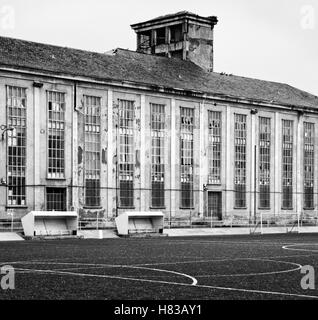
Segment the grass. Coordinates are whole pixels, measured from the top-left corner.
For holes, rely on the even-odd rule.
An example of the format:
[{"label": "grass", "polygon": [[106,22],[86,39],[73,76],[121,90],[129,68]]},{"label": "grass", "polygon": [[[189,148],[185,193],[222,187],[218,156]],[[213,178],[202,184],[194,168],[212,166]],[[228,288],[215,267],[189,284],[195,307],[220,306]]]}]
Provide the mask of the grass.
[{"label": "grass", "polygon": [[126,239],[37,241],[9,242],[0,244],[0,266],[5,264],[14,266],[16,271],[15,280],[15,290],[0,290],[0,299],[65,299],[148,300],[214,300],[245,299],[249,300],[264,299],[313,299],[318,296],[318,290],[304,291],[300,284],[303,275],[299,270],[302,265],[311,265],[318,271],[318,235],[292,235],[210,237]]}]

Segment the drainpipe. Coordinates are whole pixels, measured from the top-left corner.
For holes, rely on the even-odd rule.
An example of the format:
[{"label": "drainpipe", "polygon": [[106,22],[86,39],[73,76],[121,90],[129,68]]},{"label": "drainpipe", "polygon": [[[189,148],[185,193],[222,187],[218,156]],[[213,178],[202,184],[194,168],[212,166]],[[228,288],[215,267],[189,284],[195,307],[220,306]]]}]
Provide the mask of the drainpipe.
[{"label": "drainpipe", "polygon": [[119,117],[118,111],[119,113],[119,109],[118,108],[117,115],[117,119],[115,129],[116,127],[116,135],[115,139],[116,143],[116,155],[115,172],[115,185],[116,203],[116,217],[118,217],[118,178],[119,180],[118,173],[118,129],[119,125],[118,121]]},{"label": "drainpipe", "polygon": [[[74,167],[73,169],[74,161],[74,154],[73,156],[74,148],[74,138],[73,133],[74,133],[73,129],[75,124],[74,123],[74,118],[72,115],[72,131],[71,148],[72,152],[71,153],[72,173],[71,186],[72,204],[72,208],[74,211],[74,192],[73,177]],[[74,111],[76,111],[77,101],[77,84],[78,83],[74,82],[73,89],[73,95]]]}]

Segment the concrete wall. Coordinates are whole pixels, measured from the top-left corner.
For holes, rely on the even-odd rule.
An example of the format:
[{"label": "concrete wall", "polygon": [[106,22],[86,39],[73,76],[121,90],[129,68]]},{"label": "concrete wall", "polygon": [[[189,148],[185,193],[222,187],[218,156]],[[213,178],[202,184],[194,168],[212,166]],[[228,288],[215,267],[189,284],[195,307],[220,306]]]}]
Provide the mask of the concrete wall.
[{"label": "concrete wall", "polygon": [[[26,205],[18,207],[7,207],[7,189],[4,184],[0,185],[0,218],[7,218],[6,209],[13,209],[16,216],[20,216],[32,210],[45,210],[46,206],[45,201],[45,187],[63,187],[67,188],[67,207],[71,208],[71,195],[70,188],[72,181],[72,159],[73,135],[72,131],[73,125],[73,109],[69,106],[73,106],[72,93],[72,86],[64,82],[51,80],[52,81],[42,81],[44,87],[40,88],[33,87],[33,80],[26,77],[17,75],[13,76],[9,75],[1,75],[0,80],[0,125],[6,125],[7,121],[6,116],[6,86],[16,86],[26,88],[27,96],[27,110],[26,114],[27,120],[27,129],[26,134],[27,138],[26,165]],[[47,101],[46,96],[47,91],[57,91],[65,93],[65,102],[67,107],[65,114],[65,145],[69,147],[69,152],[65,152],[65,179],[49,179],[47,175]],[[6,134],[4,141],[0,141],[0,179],[7,181],[6,166]],[[45,80],[43,79],[34,79],[37,80]]]},{"label": "concrete wall", "polygon": [[[162,28],[166,28],[166,36],[165,43],[157,44],[154,39],[152,45],[149,41],[149,47],[146,47],[139,51],[144,53],[162,55],[177,57],[181,59],[191,61],[199,66],[206,71],[210,72],[213,71],[213,61],[214,49],[213,51],[214,30],[211,26],[193,22],[191,23],[187,23],[183,22],[182,25],[183,33],[182,38],[180,41],[173,43],[170,42],[170,32],[171,23],[162,24]],[[156,38],[157,26],[152,30],[153,37]],[[139,40],[142,42],[145,40]]]},{"label": "concrete wall", "polygon": [[213,28],[194,24],[189,24],[189,29],[187,37],[187,59],[193,62],[198,65],[202,68],[207,71],[213,71]]}]

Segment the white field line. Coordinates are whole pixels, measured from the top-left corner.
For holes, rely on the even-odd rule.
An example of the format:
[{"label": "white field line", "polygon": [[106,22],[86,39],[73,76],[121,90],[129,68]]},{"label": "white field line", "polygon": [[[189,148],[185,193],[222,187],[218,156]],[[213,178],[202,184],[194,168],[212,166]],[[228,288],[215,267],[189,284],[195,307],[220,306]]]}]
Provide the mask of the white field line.
[{"label": "white field line", "polygon": [[[249,260],[272,262],[296,266],[297,268],[290,269],[286,270],[267,272],[252,273],[240,274],[215,275],[195,275],[195,280],[196,278],[229,277],[241,277],[256,276],[260,276],[280,274],[289,273],[300,270],[302,267],[302,265],[296,263],[284,261],[265,259],[250,258]],[[59,269],[53,269],[52,271],[58,272],[59,271],[72,271],[96,269],[105,269],[108,267],[105,265],[87,266],[83,265],[82,267],[75,267]],[[155,270],[157,271],[164,272],[164,269],[156,269],[142,268],[138,267],[137,269]],[[134,266],[126,266],[129,268],[137,268]],[[172,271],[165,271],[171,273],[175,273]],[[150,276],[154,278],[160,276]],[[125,267],[121,266],[119,267],[123,268]],[[245,260],[247,259],[243,259],[241,260]],[[115,266],[110,266],[113,267]]]},{"label": "white field line", "polygon": [[[233,261],[263,259],[287,258],[308,257],[313,256],[308,254],[302,255],[292,255],[276,256],[266,257],[246,258],[240,257],[242,258],[220,258],[204,260],[195,260],[168,262],[157,262],[138,264],[131,265],[127,266],[128,265],[100,264],[91,264],[83,262],[73,262],[74,260],[78,260],[82,258],[72,258],[72,262],[59,262],[64,261],[70,258],[60,259],[35,260],[29,261],[18,261],[4,262],[0,262],[0,265],[11,264],[45,264],[49,265],[50,263],[54,265],[81,265],[93,267],[97,268],[98,267],[104,268],[105,266],[110,267],[143,267],[161,265],[171,265],[182,264],[201,263],[222,262]],[[64,270],[65,268],[61,269],[53,269],[56,270]],[[84,269],[82,268],[75,268],[78,269]],[[68,270],[71,268],[67,268]]]},{"label": "white field line", "polygon": [[285,258],[305,257],[313,256],[311,255],[305,254],[307,255],[298,255],[278,256],[265,257],[249,258],[227,258],[219,259],[197,260],[187,261],[167,262],[150,263],[144,264],[134,264],[134,266],[144,266],[169,265],[183,264],[200,263],[206,263],[217,262],[236,261],[244,260],[263,259],[269,259],[280,258],[278,259]]},{"label": "white field line", "polygon": [[317,250],[313,249],[294,248],[294,247],[305,246],[313,246],[318,245],[317,243],[315,244],[310,243],[307,243],[303,244],[296,244],[286,245],[282,247],[282,249],[287,250],[293,251],[310,252],[318,252],[318,248]]},{"label": "white field line", "polygon": [[198,288],[202,288],[215,290],[230,291],[242,292],[259,294],[264,295],[274,295],[292,297],[312,299],[318,299],[318,296],[305,295],[288,293],[269,291],[256,290],[235,288],[225,287],[221,287],[215,286],[186,284],[184,283],[170,282],[158,280],[143,279],[124,277],[113,276],[103,275],[87,274],[83,273],[63,272],[56,272],[52,270],[39,270],[25,269],[21,268],[20,271],[24,271],[38,273],[44,273],[56,275],[66,275],[82,277],[88,277],[103,278],[123,280],[131,281],[135,281],[149,283],[155,283],[159,284],[180,286],[187,287]]},{"label": "white field line", "polygon": [[[192,281],[191,285],[195,286],[197,283],[197,279],[187,274],[174,271],[161,269],[153,268],[141,267],[137,266],[115,265],[101,265],[87,264],[83,264],[71,263],[74,265],[78,265],[91,267],[118,268],[136,269],[147,270],[151,271],[168,273],[188,278]],[[55,273],[60,274],[58,273],[65,274],[71,274],[68,272],[66,272],[54,270],[41,270],[33,269],[36,272],[42,272]],[[18,271],[20,270],[25,271],[32,271],[32,269],[19,268],[14,269]],[[72,264],[64,263],[52,263],[55,264],[65,264],[70,265]],[[72,273],[75,275],[82,275],[79,273]],[[42,263],[45,264],[47,263]],[[127,278],[130,279],[132,278]]]},{"label": "white field line", "polygon": [[285,264],[292,265],[298,267],[296,268],[286,270],[267,272],[241,274],[237,274],[217,275],[201,275],[203,276],[197,275],[194,277],[198,278],[225,277],[241,277],[258,276],[273,275],[280,274],[289,273],[300,270],[302,267],[302,265],[296,263],[283,261],[274,260],[266,259],[253,259],[255,258],[249,260],[272,262]]}]

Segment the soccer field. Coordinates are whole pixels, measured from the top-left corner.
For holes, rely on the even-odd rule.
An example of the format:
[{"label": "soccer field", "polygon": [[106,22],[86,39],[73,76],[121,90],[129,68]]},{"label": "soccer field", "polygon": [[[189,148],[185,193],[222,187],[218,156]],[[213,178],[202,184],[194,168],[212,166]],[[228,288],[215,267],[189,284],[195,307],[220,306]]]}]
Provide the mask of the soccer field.
[{"label": "soccer field", "polygon": [[318,290],[302,290],[301,283],[301,266],[310,265],[318,271],[318,235],[294,235],[173,238],[144,238],[89,240],[37,241],[9,242],[0,244],[0,266],[9,265],[15,267],[15,290],[0,290],[0,299],[79,299],[136,300],[140,299],[153,300],[172,300],[176,299],[195,300],[236,299],[318,299]]}]

